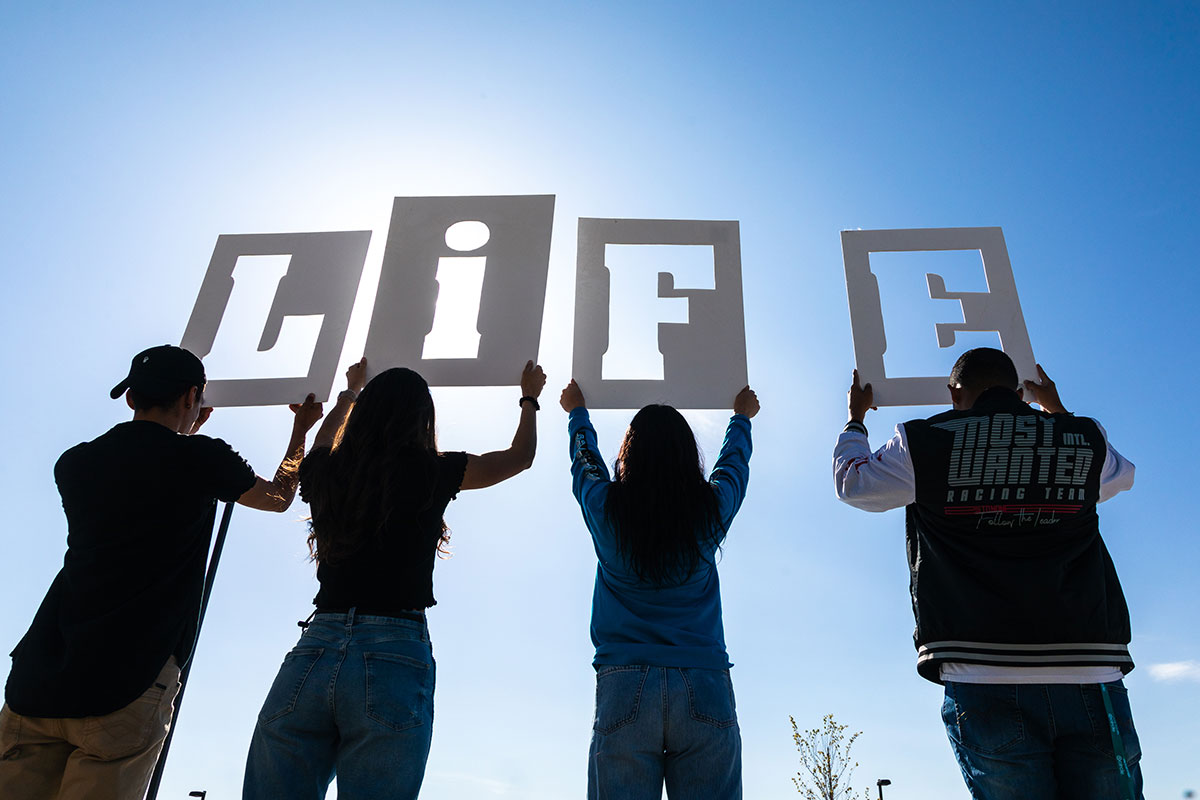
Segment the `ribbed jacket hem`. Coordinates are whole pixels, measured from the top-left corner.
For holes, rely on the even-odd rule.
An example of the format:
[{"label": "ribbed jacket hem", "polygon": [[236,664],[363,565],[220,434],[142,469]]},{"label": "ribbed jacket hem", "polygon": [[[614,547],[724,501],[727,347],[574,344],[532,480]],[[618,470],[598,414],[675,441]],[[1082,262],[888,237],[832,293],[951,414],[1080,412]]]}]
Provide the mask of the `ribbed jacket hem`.
[{"label": "ribbed jacket hem", "polygon": [[917,669],[921,676],[936,683],[942,683],[939,677],[940,665],[947,662],[1013,667],[1114,666],[1126,674],[1135,667],[1126,644],[1112,643],[1050,643],[1026,644],[973,642],[956,640],[930,642],[919,645]]}]

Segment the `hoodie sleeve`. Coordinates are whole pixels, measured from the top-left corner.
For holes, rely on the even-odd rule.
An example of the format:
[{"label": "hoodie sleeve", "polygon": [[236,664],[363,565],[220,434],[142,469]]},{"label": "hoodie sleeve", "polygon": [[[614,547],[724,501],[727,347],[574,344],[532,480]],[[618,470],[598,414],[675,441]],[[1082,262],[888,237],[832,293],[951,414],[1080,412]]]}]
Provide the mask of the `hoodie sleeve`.
[{"label": "hoodie sleeve", "polygon": [[609,473],[598,450],[595,433],[586,407],[579,407],[570,412],[568,422],[569,453],[571,460],[572,488],[575,497],[586,515],[596,516],[601,512],[610,482]]},{"label": "hoodie sleeve", "polygon": [[749,460],[752,454],[751,421],[745,415],[735,414],[730,419],[720,453],[709,480],[716,494],[722,526],[727,530],[743,501],[747,490],[749,477]]}]

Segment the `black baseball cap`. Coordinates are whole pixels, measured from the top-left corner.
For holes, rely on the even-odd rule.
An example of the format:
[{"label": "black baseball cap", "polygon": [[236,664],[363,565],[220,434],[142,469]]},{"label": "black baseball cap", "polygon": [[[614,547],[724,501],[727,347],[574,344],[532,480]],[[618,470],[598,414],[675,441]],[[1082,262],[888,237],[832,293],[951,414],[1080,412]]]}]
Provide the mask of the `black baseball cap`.
[{"label": "black baseball cap", "polygon": [[153,395],[167,395],[174,391],[182,392],[192,386],[203,387],[207,381],[201,360],[188,350],[173,345],[162,345],[142,351],[133,358],[128,376],[111,390],[110,397],[115,400],[130,388]]}]

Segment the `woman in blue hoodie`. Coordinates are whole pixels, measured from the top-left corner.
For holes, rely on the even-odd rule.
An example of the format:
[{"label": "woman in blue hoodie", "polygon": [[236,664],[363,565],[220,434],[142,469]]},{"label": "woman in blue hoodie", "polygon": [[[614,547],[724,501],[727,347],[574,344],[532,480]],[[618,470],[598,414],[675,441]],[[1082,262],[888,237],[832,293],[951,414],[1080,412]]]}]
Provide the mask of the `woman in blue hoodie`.
[{"label": "woman in blue hoodie", "polygon": [[741,746],[723,631],[716,555],[745,496],[751,451],[750,420],[760,408],[754,392],[747,386],[738,394],[717,464],[706,481],[694,434],[680,413],[668,405],[651,405],[640,410],[630,422],[611,479],[598,450],[582,392],[574,380],[563,391],[560,402],[567,413],[574,494],[580,505],[598,557],[591,625],[597,675],[596,715],[589,757],[589,800],[660,800],[664,783],[670,800],[730,800],[741,797]]}]

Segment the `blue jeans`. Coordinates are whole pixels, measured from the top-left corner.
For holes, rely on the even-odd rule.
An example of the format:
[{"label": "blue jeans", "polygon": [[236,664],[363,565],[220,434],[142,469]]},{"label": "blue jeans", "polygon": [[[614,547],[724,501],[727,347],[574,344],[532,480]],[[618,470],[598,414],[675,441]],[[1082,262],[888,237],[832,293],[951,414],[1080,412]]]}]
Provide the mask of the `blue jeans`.
[{"label": "blue jeans", "polygon": [[589,757],[588,800],[661,800],[664,782],[670,800],[741,800],[741,742],[729,670],[641,666],[600,666],[597,671],[596,715]]},{"label": "blue jeans", "polygon": [[[1128,796],[1121,782],[1099,684],[971,684],[946,682],[942,715],[954,751],[972,797],[976,800],[1125,800]],[[1136,797],[1142,798],[1139,745],[1123,681],[1106,684],[1136,786]]]},{"label": "blue jeans", "polygon": [[422,783],[432,735],[435,665],[425,622],[392,617],[356,616],[352,608],[348,614],[317,614],[294,648],[288,653],[262,707],[252,739],[245,774],[243,798],[294,799],[323,798],[333,777],[337,776],[339,796],[350,800],[416,798]]}]

